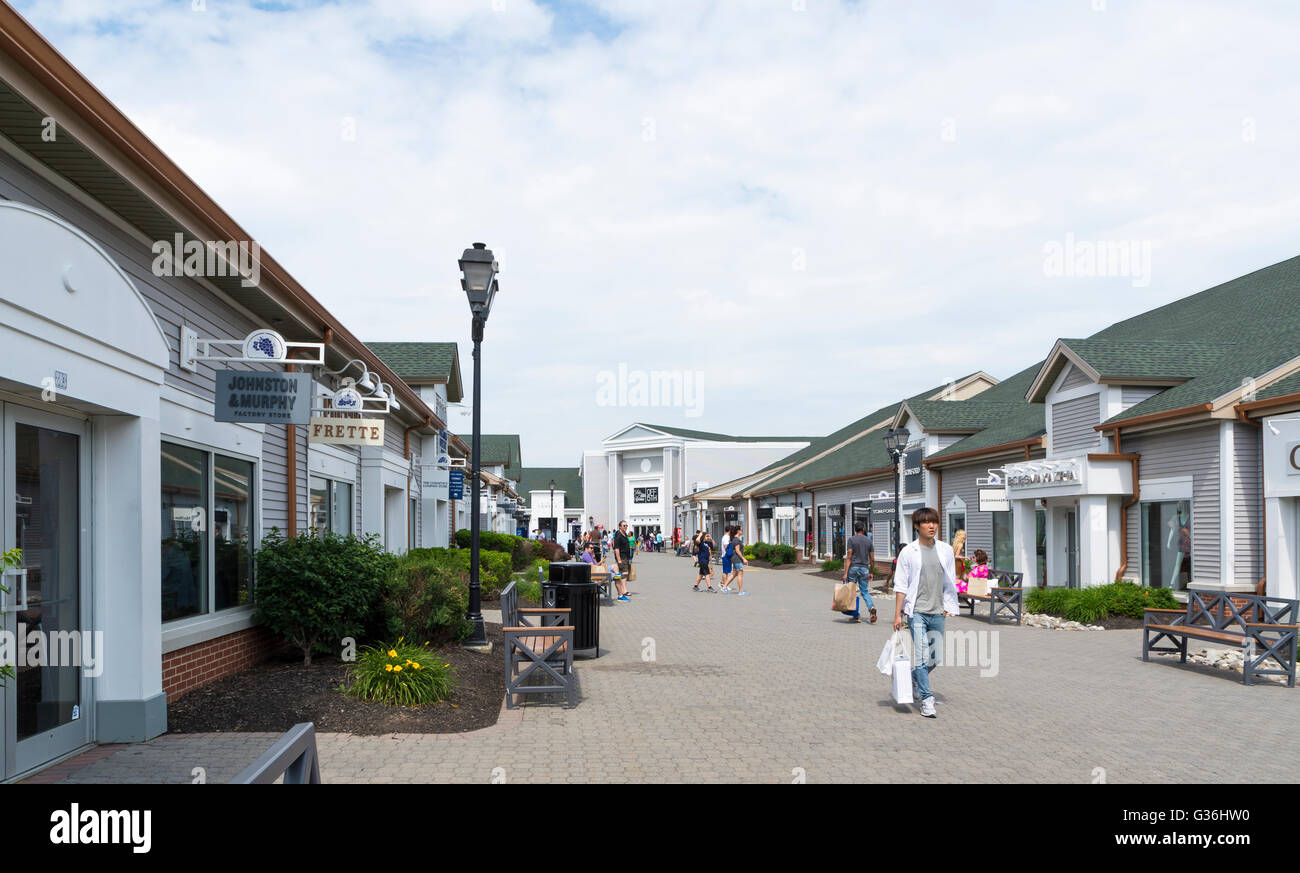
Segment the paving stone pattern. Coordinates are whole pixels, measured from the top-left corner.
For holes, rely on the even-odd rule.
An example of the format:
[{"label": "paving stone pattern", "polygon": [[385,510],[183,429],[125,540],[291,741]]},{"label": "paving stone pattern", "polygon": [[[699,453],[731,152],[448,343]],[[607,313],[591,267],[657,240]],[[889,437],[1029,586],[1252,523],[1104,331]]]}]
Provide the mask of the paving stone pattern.
[{"label": "paving stone pattern", "polygon": [[[933,676],[939,718],[932,720],[890,702],[888,681],[874,666],[890,630],[893,599],[882,598],[878,624],[850,624],[830,609],[832,582],[799,572],[753,571],[745,575],[751,597],[692,592],[691,563],[669,555],[641,555],[631,602],[602,608],[601,658],[576,662],[583,699],[574,711],[534,696],[490,729],[462,735],[319,736],[322,779],[330,783],[639,782],[898,782],[922,780],[989,782],[1294,782],[1300,780],[1300,759],[1289,752],[1300,707],[1298,692],[1283,686],[1244,687],[1236,674],[1164,659],[1142,663],[1139,630],[1078,633],[999,625],[997,676],[981,676],[980,666],[941,666]],[[193,782],[198,766],[207,782],[226,782],[276,739],[271,733],[165,736],[63,769],[66,782]],[[962,616],[948,619],[948,631],[989,631],[987,622]]]}]

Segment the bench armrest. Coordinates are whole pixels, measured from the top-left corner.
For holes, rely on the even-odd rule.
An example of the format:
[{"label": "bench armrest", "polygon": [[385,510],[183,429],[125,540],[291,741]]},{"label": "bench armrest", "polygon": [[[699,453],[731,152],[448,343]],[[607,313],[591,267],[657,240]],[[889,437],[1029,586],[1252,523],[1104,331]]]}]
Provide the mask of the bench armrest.
[{"label": "bench armrest", "polygon": [[570,613],[570,608],[520,608],[516,611],[520,613],[531,614]]},{"label": "bench armrest", "polygon": [[1185,613],[1186,609],[1168,609],[1146,608],[1143,612],[1150,613]]}]

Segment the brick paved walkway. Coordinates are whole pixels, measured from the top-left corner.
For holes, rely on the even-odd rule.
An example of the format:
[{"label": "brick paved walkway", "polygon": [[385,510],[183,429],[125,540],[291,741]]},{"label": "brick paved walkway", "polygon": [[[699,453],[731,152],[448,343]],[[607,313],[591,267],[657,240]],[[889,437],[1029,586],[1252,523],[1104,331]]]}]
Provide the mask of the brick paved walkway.
[{"label": "brick paved walkway", "polygon": [[[892,599],[880,601],[880,623],[851,625],[829,609],[831,582],[795,571],[748,572],[749,598],[691,592],[691,564],[669,555],[640,555],[632,602],[602,609],[602,658],[577,662],[583,700],[572,712],[557,704],[529,702],[490,729],[467,735],[400,735],[376,738],[326,733],[318,739],[325,782],[699,782],[727,781],[788,782],[802,775],[808,782],[948,780],[987,782],[1093,782],[1119,782],[1300,781],[1300,759],[1287,752],[1300,711],[1296,689],[1243,686],[1236,674],[1140,660],[1140,631],[1069,632],[999,626],[999,671],[983,678],[979,666],[943,666],[934,675],[938,720],[891,705],[887,680],[873,666],[887,636]],[[161,737],[64,770],[68,782],[191,782],[200,767],[207,782],[226,782],[275,739],[271,734],[211,734]],[[951,617],[948,631],[987,631],[987,622]],[[987,750],[994,748],[1011,763],[993,763]],[[654,660],[643,660],[642,651],[652,643]]]}]

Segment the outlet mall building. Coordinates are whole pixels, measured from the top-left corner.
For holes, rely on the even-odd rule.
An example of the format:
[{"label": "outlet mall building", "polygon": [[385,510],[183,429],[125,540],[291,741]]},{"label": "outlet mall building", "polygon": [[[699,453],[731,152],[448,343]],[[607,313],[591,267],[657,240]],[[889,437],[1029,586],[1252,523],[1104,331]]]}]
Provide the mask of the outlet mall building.
[{"label": "outlet mall building", "polygon": [[[66,641],[85,634],[81,666],[66,644],[60,658],[16,655],[17,675],[0,689],[0,780],[16,778],[91,743],[142,741],[165,732],[167,699],[262,659],[275,643],[253,620],[256,599],[250,557],[264,532],[320,528],[378,535],[389,550],[446,543],[455,512],[438,458],[465,456],[468,448],[446,430],[445,404],[461,399],[455,344],[419,344],[410,385],[330,314],[270,256],[259,251],[257,280],[247,281],[233,269],[250,236],[7,5],[0,1],[0,547],[23,549],[23,564],[4,573],[4,637]],[[197,269],[160,269],[156,242],[179,239],[182,251],[193,242]],[[217,259],[207,242],[230,243]]]},{"label": "outlet mall building", "polygon": [[895,476],[882,436],[892,428],[907,427],[910,439],[903,456],[901,541],[913,538],[906,516],[922,505],[939,509],[944,540],[965,529],[968,555],[985,549],[995,568],[1024,572],[1026,584],[1079,587],[1126,579],[1156,588],[1255,591],[1296,599],[1300,569],[1300,257],[1237,278],[1113,325],[1087,338],[1057,340],[1045,360],[1001,381],[982,373],[896,402],[762,468],[677,501],[732,507],[760,538],[803,548],[808,557],[842,556],[846,535],[860,519],[874,535],[877,559],[887,560],[891,553]]}]

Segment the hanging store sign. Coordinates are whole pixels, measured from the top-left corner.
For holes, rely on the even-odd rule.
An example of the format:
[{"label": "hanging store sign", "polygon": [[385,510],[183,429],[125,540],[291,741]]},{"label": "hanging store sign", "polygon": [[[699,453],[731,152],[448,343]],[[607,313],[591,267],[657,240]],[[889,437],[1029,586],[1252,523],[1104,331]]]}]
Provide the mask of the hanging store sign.
[{"label": "hanging store sign", "polygon": [[773,519],[773,511],[774,507],[759,507],[757,510],[757,519],[762,520]]},{"label": "hanging store sign", "polygon": [[383,419],[312,417],[310,421],[309,442],[319,444],[332,445],[382,446],[384,442],[384,423]]},{"label": "hanging store sign", "polygon": [[1078,461],[1073,459],[1055,461],[1032,461],[1006,465],[1005,470],[1006,475],[1005,484],[1008,489],[1029,488],[1067,484],[1076,485],[1081,483],[1082,469]]},{"label": "hanging store sign", "polygon": [[633,502],[637,504],[654,504],[659,502],[659,487],[637,487],[633,489]]},{"label": "hanging store sign", "polygon": [[984,512],[1002,512],[1011,511],[1006,489],[988,488],[979,488],[979,511]]},{"label": "hanging store sign", "polygon": [[449,499],[454,500],[462,500],[464,497],[464,470],[453,469],[449,471]]},{"label": "hanging store sign", "polygon": [[[285,340],[278,332],[268,329],[256,329],[242,339],[216,338],[200,338],[192,328],[181,326],[179,367],[188,371],[197,372],[198,361],[244,362],[249,363],[291,363],[317,367],[324,364],[324,344],[315,342],[295,342]],[[213,350],[212,346],[227,346],[238,350],[239,354],[220,354]],[[291,360],[290,353],[299,353]],[[304,356],[301,352],[307,352],[311,356]]]},{"label": "hanging store sign", "polygon": [[917,494],[923,491],[922,470],[921,464],[923,455],[923,449],[920,445],[904,453],[903,459],[904,493],[909,494]]},{"label": "hanging store sign", "polygon": [[773,517],[778,520],[785,519],[791,519],[795,518],[795,506],[776,506],[774,508]]},{"label": "hanging store sign", "polygon": [[215,374],[214,421],[221,422],[261,423],[307,425],[311,419],[311,375],[307,373],[280,373],[239,370],[218,370]]}]

